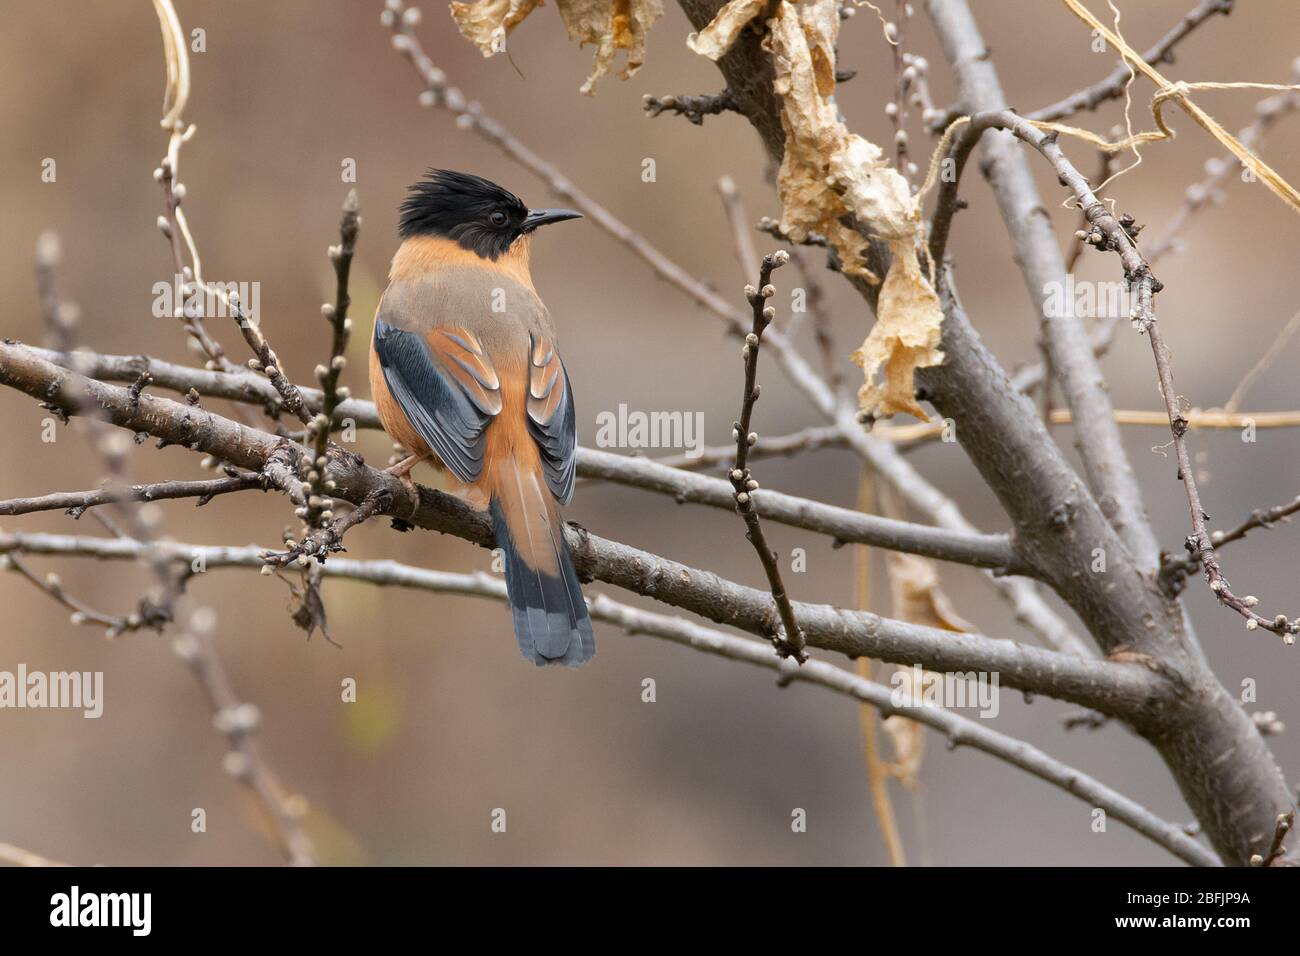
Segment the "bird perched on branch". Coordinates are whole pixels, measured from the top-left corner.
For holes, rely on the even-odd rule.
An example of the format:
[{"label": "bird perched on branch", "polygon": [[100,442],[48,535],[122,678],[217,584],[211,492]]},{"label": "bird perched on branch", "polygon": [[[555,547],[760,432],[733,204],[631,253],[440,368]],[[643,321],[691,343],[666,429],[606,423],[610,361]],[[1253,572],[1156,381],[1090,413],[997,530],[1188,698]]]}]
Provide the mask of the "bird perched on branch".
[{"label": "bird perched on branch", "polygon": [[568,504],[574,489],[576,433],[572,388],[557,349],[555,328],[533,285],[529,269],[530,242],[536,228],[581,216],[569,209],[530,209],[510,191],[476,175],[432,169],[427,178],[412,186],[401,208],[399,247],[376,316],[370,361],[370,386],[385,431],[411,455],[388,471],[410,483],[409,470],[424,460],[451,473],[461,487],[454,488],[474,506],[489,511],[502,552],[515,633],[524,657],[538,664],[582,665],[593,656],[595,635],[565,540],[557,503]]}]

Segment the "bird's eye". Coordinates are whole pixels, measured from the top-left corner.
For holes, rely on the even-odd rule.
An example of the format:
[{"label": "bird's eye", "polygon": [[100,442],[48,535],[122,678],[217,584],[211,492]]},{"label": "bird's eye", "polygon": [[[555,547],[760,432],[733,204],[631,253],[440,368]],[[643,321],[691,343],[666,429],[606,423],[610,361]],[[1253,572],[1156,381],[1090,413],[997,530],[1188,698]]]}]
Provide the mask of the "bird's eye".
[{"label": "bird's eye", "polygon": [[505,225],[507,218],[506,214],[501,211],[496,211],[490,214],[490,222],[496,226],[501,226]]}]

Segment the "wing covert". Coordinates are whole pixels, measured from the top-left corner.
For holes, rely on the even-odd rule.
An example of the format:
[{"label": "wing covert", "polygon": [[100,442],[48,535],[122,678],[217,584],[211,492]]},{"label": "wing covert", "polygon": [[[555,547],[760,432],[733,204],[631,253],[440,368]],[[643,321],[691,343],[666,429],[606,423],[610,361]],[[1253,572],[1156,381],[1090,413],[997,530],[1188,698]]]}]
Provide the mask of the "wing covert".
[{"label": "wing covert", "polygon": [[544,476],[551,492],[563,505],[569,502],[574,491],[576,458],[576,415],[568,376],[553,342],[539,334],[531,334],[527,406],[529,431],[541,450]]},{"label": "wing covert", "polygon": [[459,481],[470,483],[478,478],[482,469],[486,428],[503,407],[499,379],[476,336],[462,328],[440,327],[424,334],[403,330],[377,319],[375,329],[375,347],[387,387],[413,427]]}]

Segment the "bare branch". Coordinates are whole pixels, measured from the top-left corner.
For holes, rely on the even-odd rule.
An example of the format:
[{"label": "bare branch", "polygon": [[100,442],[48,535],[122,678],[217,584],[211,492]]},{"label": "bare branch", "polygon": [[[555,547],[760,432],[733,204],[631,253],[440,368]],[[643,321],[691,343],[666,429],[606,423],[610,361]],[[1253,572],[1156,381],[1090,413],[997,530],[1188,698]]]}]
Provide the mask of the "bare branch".
[{"label": "bare branch", "polygon": [[1278,815],[1276,826],[1272,842],[1266,855],[1257,854],[1251,857],[1250,862],[1251,866],[1269,866],[1282,857],[1284,852],[1283,845],[1285,838],[1293,827],[1295,818],[1295,811],[1291,810],[1286,813]]},{"label": "bare branch", "polygon": [[[1104,236],[1105,247],[1116,252],[1121,259],[1126,279],[1135,293],[1137,303],[1133,316],[1135,325],[1149,337],[1157,370],[1161,392],[1166,408],[1181,479],[1186,493],[1191,514],[1192,532],[1186,543],[1189,553],[1197,555],[1211,590],[1220,602],[1245,618],[1248,630],[1262,628],[1281,636],[1287,644],[1294,643],[1296,633],[1300,633],[1300,620],[1293,621],[1280,614],[1270,620],[1253,611],[1254,601],[1234,594],[1221,569],[1207,524],[1208,514],[1203,508],[1185,436],[1189,427],[1173,382],[1169,353],[1154,312],[1154,296],[1161,288],[1128,230],[1093,193],[1087,181],[1063,154],[1054,135],[1045,134],[1014,114],[1000,113],[994,125],[1008,130],[1040,151],[1051,164],[1064,184],[1073,191],[1092,228]],[[971,125],[990,123],[988,116],[973,118]]]},{"label": "bare branch", "polygon": [[[1040,324],[1065,401],[1072,412],[1085,479],[1107,518],[1143,570],[1154,570],[1158,565],[1159,547],[1147,516],[1144,499],[1113,417],[1112,404],[1088,337],[1071,306],[1060,316],[1048,315],[1043,296],[1052,288],[1063,288],[1066,276],[1065,264],[1028,164],[1010,136],[994,135],[984,139],[981,165],[990,181]],[[1003,109],[1008,102],[969,7],[965,2],[940,3],[930,0],[928,10],[957,78],[963,109],[970,113]],[[987,128],[973,121],[958,131],[950,155],[956,159],[956,177],[942,183],[932,223],[931,253],[941,263],[952,213],[956,206],[958,181],[971,149]]]},{"label": "bare branch", "polygon": [[767,541],[753,500],[759,487],[748,466],[748,449],[759,438],[751,429],[752,413],[760,394],[757,378],[757,368],[763,333],[774,318],[775,310],[766,303],[776,292],[770,281],[773,271],[789,261],[788,253],[780,251],[763,256],[760,268],[758,289],[748,285],[744,291],[753,311],[752,331],[747,335],[742,352],[744,364],[744,388],[739,419],[733,425],[733,435],[736,445],[734,465],[729,474],[734,493],[735,509],[745,522],[747,535],[762,564],[781,623],[780,633],[773,627],[773,642],[779,656],[793,658],[800,664],[806,660],[804,635],[798,623],[783,581],[778,561]]},{"label": "bare branch", "polygon": [[683,94],[658,97],[648,94],[643,97],[643,108],[648,117],[656,117],[665,111],[682,116],[695,125],[702,125],[704,115],[715,115],[736,109],[734,98],[728,88],[714,94]]},{"label": "bare branch", "polygon": [[125,502],[145,502],[186,498],[198,498],[197,505],[202,506],[216,496],[251,489],[267,490],[264,476],[256,474],[235,474],[222,478],[190,481],[172,480],[148,484],[133,485],[126,489],[103,488],[91,491],[58,493],[0,501],[0,516],[13,516],[52,510],[63,510],[77,519],[87,510],[105,504]]},{"label": "bare branch", "polygon": [[307,422],[307,437],[313,447],[314,468],[308,473],[310,487],[304,524],[318,526],[329,520],[327,498],[333,483],[328,478],[324,467],[333,420],[340,403],[350,397],[350,390],[339,385],[340,376],[346,365],[346,352],[352,329],[352,322],[348,315],[351,299],[349,291],[350,270],[360,226],[358,197],[355,190],[351,190],[344,203],[340,223],[340,242],[328,250],[336,275],[336,303],[322,305],[322,314],[331,326],[331,346],[329,364],[316,367],[316,377],[322,389],[319,411]]},{"label": "bare branch", "polygon": [[[790,457],[828,447],[843,448],[846,444],[840,429],[833,425],[808,427],[787,435],[765,438],[761,436],[756,444],[749,449],[751,459]],[[682,470],[694,471],[729,464],[734,454],[734,447],[729,445],[717,446],[704,446],[696,452],[650,459],[656,464]]]},{"label": "bare branch", "polygon": [[[839,542],[867,544],[1014,574],[1029,574],[1030,568],[1017,558],[1006,535],[981,534],[964,521],[950,527],[935,527],[892,520],[769,490],[756,505],[761,518],[832,536]],[[672,496],[678,501],[731,510],[735,507],[731,490],[726,481],[688,473],[670,464],[583,447],[578,449],[577,472],[583,479],[609,481]],[[269,400],[275,393],[265,381],[244,372],[228,375],[155,361],[78,352],[76,365],[92,378],[123,381],[146,361],[157,383],[179,392],[195,387],[207,394],[245,401]],[[832,426],[783,439],[761,440],[749,453],[790,454],[843,435],[842,427]],[[353,419],[360,428],[379,428],[378,415],[372,402],[349,398],[335,412]],[[66,355],[49,350],[28,349],[34,356],[68,369],[73,364]],[[725,461],[736,449],[705,450],[699,461]],[[321,392],[305,388],[301,391],[310,409],[320,408]],[[899,481],[911,481],[906,472],[900,472]]]},{"label": "bare branch", "polygon": [[[1027,118],[1037,121],[1057,121],[1084,110],[1093,110],[1108,101],[1122,97],[1132,75],[1126,63],[1122,63],[1102,80],[1069,96],[1055,104],[1029,114]],[[1206,21],[1217,14],[1227,15],[1233,10],[1234,0],[1204,0],[1186,14],[1153,46],[1143,54],[1143,59],[1149,64],[1173,63],[1175,47]]]},{"label": "bare branch", "polygon": [[[841,693],[879,709],[884,716],[899,714],[943,732],[951,747],[971,746],[1022,769],[1106,811],[1192,865],[1219,866],[1214,855],[1186,835],[1181,828],[1161,820],[1140,805],[1034,747],[950,711],[924,704],[895,702],[890,689],[821,660],[810,660],[799,666],[781,659],[762,643],[706,627],[678,617],[650,612],[597,595],[590,602],[591,617],[619,627],[630,635],[655,636],[708,653],[774,670],[782,683],[808,683]],[[360,561],[336,557],[319,568],[322,577],[349,579],[377,585],[505,600],[507,590],[499,577],[480,572],[465,574],[415,567],[388,560]],[[105,560],[130,560],[142,546],[139,542],[61,535],[0,535],[0,552],[89,557]],[[201,558],[208,568],[261,568],[263,551],[259,546],[228,547],[170,543],[170,559],[187,563]]]},{"label": "bare branch", "polygon": [[[970,634],[955,638],[951,633],[893,621],[869,613],[801,603],[792,605],[810,645],[856,656],[870,656],[902,663],[918,663],[930,670],[997,670],[1005,685],[1059,697],[1142,724],[1161,718],[1160,702],[1173,685],[1143,666],[1084,659]],[[116,425],[187,445],[239,467],[260,471],[277,461],[284,470],[303,451],[287,441],[207,412],[147,394],[133,407],[126,389],[90,380],[50,364],[18,345],[0,345],[0,382],[36,396],[60,395],[67,384],[84,390]],[[570,526],[565,535],[580,576],[596,578],[763,636],[770,635],[771,595]],[[489,548],[495,539],[487,517],[459,499],[421,487],[419,508],[412,514],[399,515],[414,525],[450,533]],[[399,480],[340,453],[333,462],[340,497],[357,503],[382,490],[408,508]]]}]

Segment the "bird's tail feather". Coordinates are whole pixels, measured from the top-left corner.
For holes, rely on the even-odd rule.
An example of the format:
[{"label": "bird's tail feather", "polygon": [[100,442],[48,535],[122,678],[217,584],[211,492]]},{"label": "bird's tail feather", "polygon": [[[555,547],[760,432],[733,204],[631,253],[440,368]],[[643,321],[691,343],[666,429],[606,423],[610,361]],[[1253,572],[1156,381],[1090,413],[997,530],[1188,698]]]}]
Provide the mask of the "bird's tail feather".
[{"label": "bird's tail feather", "polygon": [[523,656],[537,664],[582,665],[594,655],[594,633],[575,570],[563,538],[562,526],[556,505],[539,474],[510,460],[498,467],[492,491],[490,508],[498,546],[503,551],[505,576],[516,637]]}]

